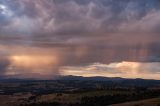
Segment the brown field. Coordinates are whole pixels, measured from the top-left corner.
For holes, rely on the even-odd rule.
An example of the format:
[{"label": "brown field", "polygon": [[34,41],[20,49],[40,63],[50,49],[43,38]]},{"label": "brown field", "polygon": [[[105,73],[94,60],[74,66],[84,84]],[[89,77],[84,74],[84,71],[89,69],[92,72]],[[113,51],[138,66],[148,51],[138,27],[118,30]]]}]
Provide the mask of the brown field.
[{"label": "brown field", "polygon": [[160,98],[152,98],[154,99],[140,100],[142,101],[128,102],[119,104],[109,105],[112,106],[160,106]]}]

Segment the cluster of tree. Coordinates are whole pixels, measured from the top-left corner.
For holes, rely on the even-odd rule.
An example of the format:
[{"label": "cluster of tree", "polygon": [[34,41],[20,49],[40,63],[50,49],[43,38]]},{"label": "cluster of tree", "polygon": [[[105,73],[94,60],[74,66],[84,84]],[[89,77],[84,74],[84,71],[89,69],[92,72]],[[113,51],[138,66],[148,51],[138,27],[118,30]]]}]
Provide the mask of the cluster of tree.
[{"label": "cluster of tree", "polygon": [[111,95],[100,96],[88,97],[83,97],[81,100],[81,106],[104,106],[112,104],[120,103],[128,101],[135,101],[145,99],[152,98],[158,96],[159,96],[160,92],[154,92],[150,91],[152,92],[147,92],[132,94],[125,95],[121,94]]}]

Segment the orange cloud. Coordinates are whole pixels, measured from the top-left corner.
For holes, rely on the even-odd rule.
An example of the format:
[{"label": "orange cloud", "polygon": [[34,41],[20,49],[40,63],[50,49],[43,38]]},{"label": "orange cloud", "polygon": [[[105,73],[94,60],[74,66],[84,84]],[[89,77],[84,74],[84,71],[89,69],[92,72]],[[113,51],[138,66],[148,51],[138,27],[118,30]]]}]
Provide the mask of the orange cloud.
[{"label": "orange cloud", "polygon": [[146,63],[140,62],[130,62],[124,61],[122,62],[118,62],[114,63],[106,64],[97,63],[86,66],[69,66],[61,68],[61,74],[66,75],[84,76],[86,77],[95,76],[115,77],[133,78],[137,78],[152,79],[160,79],[160,74],[159,72],[160,68],[157,67],[160,65],[160,63],[158,62],[150,62]]},{"label": "orange cloud", "polygon": [[10,58],[11,64],[9,68],[11,70],[12,74],[14,70],[16,74],[25,73],[34,73],[45,74],[43,75],[47,74],[50,74],[56,71],[53,69],[58,66],[56,65],[58,64],[57,61],[58,61],[56,57],[54,56],[49,56],[33,55],[19,55],[15,56],[11,56]]}]

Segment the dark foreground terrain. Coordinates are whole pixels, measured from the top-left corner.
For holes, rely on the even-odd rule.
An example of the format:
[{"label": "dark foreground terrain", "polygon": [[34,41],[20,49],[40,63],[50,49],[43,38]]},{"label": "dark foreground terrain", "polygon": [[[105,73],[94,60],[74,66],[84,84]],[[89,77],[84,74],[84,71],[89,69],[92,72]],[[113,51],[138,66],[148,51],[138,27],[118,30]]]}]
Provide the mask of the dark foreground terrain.
[{"label": "dark foreground terrain", "polygon": [[112,78],[96,77],[88,78],[80,77],[68,76],[66,77],[62,77],[56,80],[29,80],[7,79],[1,79],[0,82],[0,106],[109,106],[160,106],[160,81],[154,80],[132,79]]}]

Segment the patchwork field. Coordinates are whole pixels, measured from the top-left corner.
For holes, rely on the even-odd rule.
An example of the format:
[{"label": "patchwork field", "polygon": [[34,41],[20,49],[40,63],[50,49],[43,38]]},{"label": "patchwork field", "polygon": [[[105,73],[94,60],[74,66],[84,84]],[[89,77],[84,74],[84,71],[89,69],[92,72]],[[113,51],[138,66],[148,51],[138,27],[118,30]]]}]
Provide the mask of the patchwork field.
[{"label": "patchwork field", "polygon": [[[160,86],[160,82],[155,80],[130,79],[105,78],[96,78],[96,80],[94,80],[95,78],[88,79],[84,78],[74,77],[74,80],[40,80],[11,80],[7,81],[5,80],[0,82],[0,106],[110,106],[159,106],[160,98]],[[137,102],[132,102],[132,101],[136,101]],[[151,99],[154,98],[156,99]],[[111,105],[114,104],[116,105]]]}]

